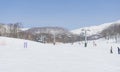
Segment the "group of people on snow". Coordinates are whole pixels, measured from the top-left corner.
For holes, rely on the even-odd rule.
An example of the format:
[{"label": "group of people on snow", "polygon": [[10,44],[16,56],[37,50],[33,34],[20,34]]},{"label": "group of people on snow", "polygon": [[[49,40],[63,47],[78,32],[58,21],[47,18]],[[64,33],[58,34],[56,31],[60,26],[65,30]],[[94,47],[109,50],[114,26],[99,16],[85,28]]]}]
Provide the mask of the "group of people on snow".
[{"label": "group of people on snow", "polygon": [[[111,45],[110,53],[113,54],[113,47]],[[118,46],[117,49],[117,53],[120,54],[120,48]]]}]

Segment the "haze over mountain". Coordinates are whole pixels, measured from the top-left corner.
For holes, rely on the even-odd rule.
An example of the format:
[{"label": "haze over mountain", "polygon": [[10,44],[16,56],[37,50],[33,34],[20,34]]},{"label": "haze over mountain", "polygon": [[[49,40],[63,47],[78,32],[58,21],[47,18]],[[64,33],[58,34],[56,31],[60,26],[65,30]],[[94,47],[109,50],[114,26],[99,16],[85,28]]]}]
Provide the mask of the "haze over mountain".
[{"label": "haze over mountain", "polygon": [[31,28],[25,31],[30,32],[34,34],[45,33],[56,34],[60,34],[69,33],[69,31],[67,29],[59,27],[33,27],[35,28]]}]

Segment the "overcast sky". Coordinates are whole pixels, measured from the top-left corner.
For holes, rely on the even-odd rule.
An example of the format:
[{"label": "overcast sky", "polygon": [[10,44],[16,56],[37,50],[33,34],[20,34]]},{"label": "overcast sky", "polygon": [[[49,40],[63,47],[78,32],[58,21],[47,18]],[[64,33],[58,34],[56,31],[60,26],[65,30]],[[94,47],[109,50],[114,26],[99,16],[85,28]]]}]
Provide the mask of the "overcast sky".
[{"label": "overcast sky", "polygon": [[39,27],[48,26],[58,26],[66,28],[70,30],[79,28],[87,26],[98,25],[103,23],[110,22],[118,20],[120,20],[120,0],[0,0],[0,23],[11,23],[20,22],[26,27],[32,27],[41,26]]}]

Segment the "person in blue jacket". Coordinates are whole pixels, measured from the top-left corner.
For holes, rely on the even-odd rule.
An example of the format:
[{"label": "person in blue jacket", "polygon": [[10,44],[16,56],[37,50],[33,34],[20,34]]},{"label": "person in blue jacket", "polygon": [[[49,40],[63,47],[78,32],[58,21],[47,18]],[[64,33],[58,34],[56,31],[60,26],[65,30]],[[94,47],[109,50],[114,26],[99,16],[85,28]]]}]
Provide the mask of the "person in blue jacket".
[{"label": "person in blue jacket", "polygon": [[24,42],[24,48],[27,48],[28,44],[27,42]]}]

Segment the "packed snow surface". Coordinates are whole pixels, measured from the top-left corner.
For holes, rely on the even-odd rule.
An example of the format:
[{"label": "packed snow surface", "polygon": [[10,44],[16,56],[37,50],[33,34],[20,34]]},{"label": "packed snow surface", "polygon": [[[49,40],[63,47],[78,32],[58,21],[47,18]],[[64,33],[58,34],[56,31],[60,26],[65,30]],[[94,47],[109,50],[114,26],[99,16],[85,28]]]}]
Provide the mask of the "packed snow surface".
[{"label": "packed snow surface", "polygon": [[[114,41],[113,40],[109,41],[102,39],[94,41],[89,41],[87,47],[84,47],[84,42],[77,43],[71,44],[63,44],[57,43],[56,45],[50,44],[43,44],[26,40],[16,39],[12,38],[0,37],[0,72],[120,72],[120,56],[117,52],[117,46],[120,46],[119,43],[114,43]],[[110,53],[110,49],[112,45],[113,50],[113,54]],[[24,48],[24,42],[27,42],[27,48]],[[95,47],[93,44],[94,42],[96,45]]]}]

